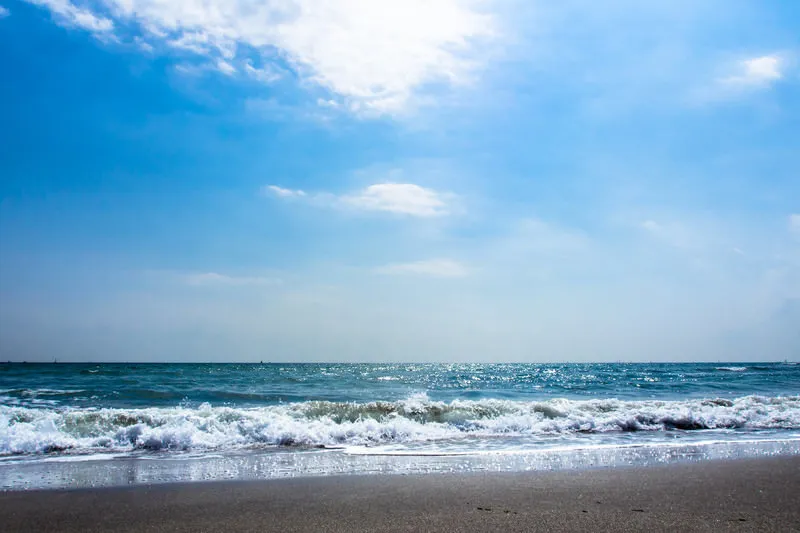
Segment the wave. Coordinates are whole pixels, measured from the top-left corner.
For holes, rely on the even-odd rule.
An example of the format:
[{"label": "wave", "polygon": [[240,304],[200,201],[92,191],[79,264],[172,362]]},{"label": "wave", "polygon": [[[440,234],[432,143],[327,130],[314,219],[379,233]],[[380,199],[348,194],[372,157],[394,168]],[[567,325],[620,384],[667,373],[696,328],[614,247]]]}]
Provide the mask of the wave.
[{"label": "wave", "polygon": [[749,367],[734,366],[731,366],[727,367],[715,367],[715,370],[719,371],[734,372],[743,372],[749,369],[747,368]]},{"label": "wave", "polygon": [[450,402],[431,401],[423,394],[402,401],[358,403],[315,401],[251,408],[213,407],[209,404],[193,407],[129,409],[0,407],[0,456],[52,453],[129,452],[139,450],[190,450],[201,451],[282,446],[309,447],[356,446],[504,436],[544,436],[620,432],[720,429],[800,429],[800,396],[786,397],[745,396],[740,398],[675,401],[625,401],[614,399],[577,400],[555,399],[540,402],[500,400],[457,400]]}]

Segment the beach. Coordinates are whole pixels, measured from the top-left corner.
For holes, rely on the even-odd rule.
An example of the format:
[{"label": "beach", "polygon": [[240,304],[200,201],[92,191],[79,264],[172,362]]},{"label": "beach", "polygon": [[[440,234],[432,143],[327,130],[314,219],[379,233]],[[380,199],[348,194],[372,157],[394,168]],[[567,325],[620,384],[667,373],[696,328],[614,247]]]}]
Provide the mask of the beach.
[{"label": "beach", "polygon": [[660,531],[800,531],[800,366],[782,363],[729,365],[702,363],[588,364],[151,364],[5,365],[2,369],[8,387],[0,390],[0,531]]},{"label": "beach", "polygon": [[352,475],[276,480],[162,484],[98,489],[11,491],[0,494],[0,521],[3,531],[282,531],[658,531],[800,531],[800,457],[791,456],[640,467],[602,468],[549,472],[400,475]]}]

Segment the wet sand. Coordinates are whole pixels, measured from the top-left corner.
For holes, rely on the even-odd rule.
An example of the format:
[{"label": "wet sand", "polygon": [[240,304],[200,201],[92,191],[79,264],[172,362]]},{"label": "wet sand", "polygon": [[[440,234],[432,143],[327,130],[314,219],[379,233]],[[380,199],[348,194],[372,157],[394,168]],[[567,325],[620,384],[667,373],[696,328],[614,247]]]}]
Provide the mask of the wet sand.
[{"label": "wet sand", "polygon": [[197,483],[115,488],[0,493],[0,530],[5,532],[28,531],[215,531],[572,531],[800,531],[800,456],[645,467],[552,472],[424,475],[412,476],[348,476],[262,481]]}]

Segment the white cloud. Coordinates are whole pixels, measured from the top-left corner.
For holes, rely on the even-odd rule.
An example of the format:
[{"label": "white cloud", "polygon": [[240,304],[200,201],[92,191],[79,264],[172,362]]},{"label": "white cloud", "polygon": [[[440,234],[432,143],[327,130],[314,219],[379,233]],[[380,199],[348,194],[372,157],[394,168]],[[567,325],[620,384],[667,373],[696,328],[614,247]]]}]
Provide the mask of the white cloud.
[{"label": "white cloud", "polygon": [[115,28],[114,23],[109,19],[103,16],[96,15],[86,8],[76,5],[70,0],[28,0],[30,3],[48,8],[52,13],[56,14],[56,18],[62,25],[78,27],[91,32],[100,37],[105,39]]},{"label": "white cloud", "polygon": [[800,214],[793,214],[789,216],[789,227],[791,232],[800,237]]},{"label": "white cloud", "polygon": [[0,19],[10,16],[10,10],[2,6],[0,6]]},{"label": "white cloud", "polygon": [[269,193],[283,198],[298,197],[302,197],[307,196],[305,192],[301,190],[295,190],[283,188],[275,185],[269,185],[263,188],[264,193]]},{"label": "white cloud", "polygon": [[450,207],[447,201],[453,196],[411,183],[382,183],[371,185],[357,192],[341,195],[322,193],[309,196],[304,191],[287,189],[274,185],[269,185],[263,188],[264,192],[283,198],[306,197],[311,201],[319,205],[325,205],[350,210],[386,212],[417,217],[438,217],[450,214]]},{"label": "white cloud", "polygon": [[360,210],[373,211],[383,211],[422,217],[434,217],[448,214],[447,204],[441,194],[431,189],[424,188],[414,184],[404,183],[385,183],[371,185],[356,194],[344,196],[340,199],[344,204]]},{"label": "white cloud", "polygon": [[237,70],[232,64],[227,61],[221,59],[216,62],[216,66],[219,71],[226,75],[230,76],[236,74]]},{"label": "white cloud", "polygon": [[468,270],[465,266],[458,262],[446,259],[435,259],[433,260],[421,261],[386,265],[377,269],[376,273],[387,275],[418,275],[434,277],[453,278],[464,277],[468,275]]},{"label": "white cloud", "polygon": [[736,67],[736,72],[732,75],[722,79],[721,81],[726,84],[753,87],[767,87],[784,76],[781,71],[782,63],[782,59],[776,55],[768,55],[739,61]]},{"label": "white cloud", "polygon": [[[254,50],[265,64],[274,63],[276,57],[282,57],[301,78],[343,98],[351,111],[369,114],[394,114],[405,109],[416,89],[436,83],[457,84],[468,82],[481,65],[481,49],[475,42],[493,37],[494,17],[478,10],[476,0],[339,0],[335,1],[303,0],[105,0],[103,4],[112,18],[122,26],[139,25],[143,38],[212,58],[214,64],[219,57],[257,78],[263,78],[259,73],[246,67]],[[72,23],[93,32],[109,32],[115,27],[112,21],[91,11],[77,0],[27,0],[47,7]]]},{"label": "white cloud", "polygon": [[186,283],[190,285],[199,286],[268,286],[281,284],[281,280],[276,278],[258,277],[238,277],[225,275],[213,272],[204,273],[189,274],[184,277]]}]

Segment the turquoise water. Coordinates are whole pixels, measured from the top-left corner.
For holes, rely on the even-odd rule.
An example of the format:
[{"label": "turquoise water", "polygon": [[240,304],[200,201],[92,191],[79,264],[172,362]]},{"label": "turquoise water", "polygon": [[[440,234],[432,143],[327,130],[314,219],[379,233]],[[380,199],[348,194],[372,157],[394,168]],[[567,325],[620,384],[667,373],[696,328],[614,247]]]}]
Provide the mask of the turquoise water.
[{"label": "turquoise water", "polygon": [[800,365],[775,363],[695,364],[137,364],[0,364],[0,404],[46,407],[96,408],[171,407],[209,402],[213,405],[256,406],[319,400],[335,402],[400,401],[416,393],[423,393],[433,400],[450,401],[464,399],[546,400],[556,397],[575,399],[599,398],[679,400],[693,398],[731,398],[749,395],[775,396],[800,394]]},{"label": "turquoise water", "polygon": [[487,464],[487,456],[506,465],[531,464],[526,454],[550,452],[574,457],[601,452],[609,464],[633,450],[701,449],[708,457],[725,449],[800,452],[800,365],[789,363],[728,364],[104,364],[0,364],[0,481],[27,465],[89,460],[224,460],[257,454],[265,475],[367,471],[381,458],[381,471],[435,464],[408,457],[473,457],[472,465]]}]

